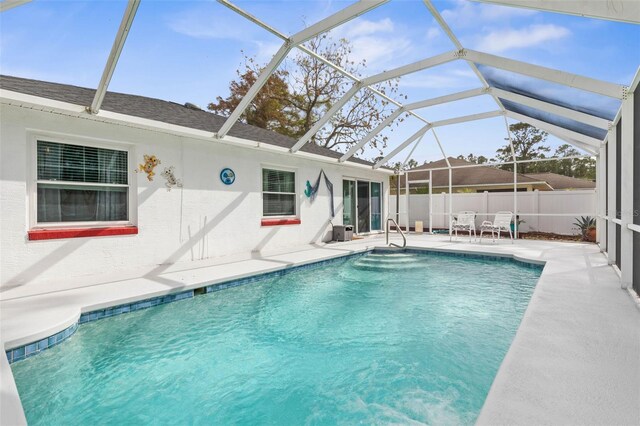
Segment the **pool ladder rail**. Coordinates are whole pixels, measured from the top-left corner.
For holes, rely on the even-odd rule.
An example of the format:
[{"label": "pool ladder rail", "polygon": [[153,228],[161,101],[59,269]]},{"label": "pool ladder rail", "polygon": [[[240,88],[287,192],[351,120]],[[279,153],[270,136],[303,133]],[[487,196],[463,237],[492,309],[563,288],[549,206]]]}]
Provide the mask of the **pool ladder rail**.
[{"label": "pool ladder rail", "polygon": [[[407,241],[406,237],[404,233],[396,221],[392,218],[387,218],[386,223],[385,231],[386,239],[386,245],[401,248],[405,248],[407,243]],[[389,243],[389,236],[390,230],[389,223],[391,222],[394,224],[397,231],[402,237],[403,239],[403,243],[401,247],[400,245],[393,243]]]}]

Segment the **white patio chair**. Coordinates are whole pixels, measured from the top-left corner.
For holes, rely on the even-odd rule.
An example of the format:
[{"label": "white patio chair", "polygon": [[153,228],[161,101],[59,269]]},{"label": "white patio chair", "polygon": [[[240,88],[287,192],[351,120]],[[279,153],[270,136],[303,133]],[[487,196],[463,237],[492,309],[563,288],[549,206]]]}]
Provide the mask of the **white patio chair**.
[{"label": "white patio chair", "polygon": [[[474,239],[476,238],[475,217],[476,213],[472,211],[462,211],[457,214],[457,219],[452,220],[451,225],[451,230],[455,233],[456,239],[458,236],[458,231],[469,232],[469,241],[471,241],[471,233],[473,232]],[[450,242],[452,239],[452,234],[450,234]]]},{"label": "white patio chair", "polygon": [[500,239],[501,231],[508,231],[512,244],[513,242],[513,237],[511,229],[511,224],[513,216],[513,213],[509,211],[501,211],[496,213],[495,217],[493,222],[489,221],[483,221],[480,227],[481,228],[480,239],[480,244],[482,241],[483,233],[486,231],[491,231],[492,237],[492,241],[495,242],[495,232],[498,236],[498,243]]}]

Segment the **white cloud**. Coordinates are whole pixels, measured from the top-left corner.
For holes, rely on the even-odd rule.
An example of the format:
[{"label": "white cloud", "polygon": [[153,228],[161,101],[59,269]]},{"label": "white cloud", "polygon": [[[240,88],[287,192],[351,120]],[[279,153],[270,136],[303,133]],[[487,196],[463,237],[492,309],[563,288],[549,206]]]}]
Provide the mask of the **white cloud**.
[{"label": "white cloud", "polygon": [[204,39],[224,39],[248,41],[255,35],[255,28],[256,26],[243,19],[224,13],[225,14],[215,13],[210,9],[199,7],[171,16],[167,23],[170,29],[175,32],[184,35],[195,38]]},{"label": "white cloud", "polygon": [[344,36],[347,38],[351,38],[363,36],[366,36],[377,33],[393,33],[395,28],[393,21],[388,18],[383,19],[379,21],[372,21],[360,18],[353,21],[350,25],[345,28]]},{"label": "white cloud", "polygon": [[503,22],[512,18],[531,16],[537,12],[533,10],[521,8],[474,3],[466,0],[454,0],[454,8],[441,11],[442,17],[449,23],[462,27],[471,26],[476,27],[484,23],[493,22]]},{"label": "white cloud", "polygon": [[427,32],[426,36],[427,40],[433,40],[437,38],[441,35],[441,31],[439,28],[433,27],[427,31]]},{"label": "white cloud", "polygon": [[403,54],[410,49],[411,41],[403,37],[393,37],[366,36],[351,39],[352,48],[351,59],[358,63],[365,58],[369,71],[376,70],[385,65],[391,63],[394,59]]},{"label": "white cloud", "polygon": [[493,31],[483,36],[478,43],[478,50],[497,53],[512,49],[524,48],[537,46],[544,43],[564,38],[570,35],[570,31],[564,27],[551,24],[546,24],[542,25],[533,25],[519,29],[504,29]]}]

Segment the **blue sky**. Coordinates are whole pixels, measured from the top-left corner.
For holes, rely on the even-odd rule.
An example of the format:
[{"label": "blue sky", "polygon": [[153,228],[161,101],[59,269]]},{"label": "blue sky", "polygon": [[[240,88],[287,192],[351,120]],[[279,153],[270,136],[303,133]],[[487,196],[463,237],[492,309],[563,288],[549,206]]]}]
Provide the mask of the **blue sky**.
[{"label": "blue sky", "polygon": [[[166,1],[144,0],[141,4],[109,89],[180,102],[192,102],[202,106],[220,96],[228,95],[228,84],[242,60],[242,51],[265,63],[278,48],[280,40],[214,1]],[[612,82],[629,85],[640,62],[640,26],[571,16],[474,3],[464,0],[434,0],[434,4],[466,47]],[[0,73],[96,88],[126,4],[125,1],[35,1],[0,14]],[[346,37],[353,43],[353,59],[367,58],[368,67],[363,74],[372,74],[454,49],[421,0],[393,0],[388,3],[332,31],[333,37]],[[236,4],[287,34],[291,34],[349,5],[347,1],[285,1],[235,0]],[[465,62],[456,62],[400,78],[400,91],[410,102],[477,87],[480,83]],[[473,153],[493,156],[506,135],[502,117],[488,120],[438,128],[437,133],[448,155]],[[485,96],[421,110],[420,114],[430,121],[498,109],[492,100]],[[421,162],[441,158],[430,132],[412,156]],[[390,133],[390,150],[418,128],[421,122],[409,119]],[[551,146],[560,143],[556,138],[550,138]]]}]

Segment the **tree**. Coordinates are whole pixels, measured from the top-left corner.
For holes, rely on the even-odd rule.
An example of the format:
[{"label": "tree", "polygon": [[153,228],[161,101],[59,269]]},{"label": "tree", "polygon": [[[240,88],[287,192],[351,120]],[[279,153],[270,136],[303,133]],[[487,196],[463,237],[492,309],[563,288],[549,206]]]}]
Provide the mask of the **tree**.
[{"label": "tree", "polygon": [[412,158],[413,159],[409,159],[404,167],[402,162],[397,162],[393,164],[392,168],[397,171],[401,170],[405,170],[412,169],[418,166],[419,164],[417,161]]},{"label": "tree", "polygon": [[[548,171],[567,176],[586,179],[595,179],[595,159],[591,158],[580,158],[578,159],[568,159],[549,162]],[[580,156],[581,152],[569,144],[562,144],[556,150],[554,156],[557,157],[563,157]]]},{"label": "tree", "polygon": [[[290,122],[298,119],[297,115],[289,108],[288,101],[289,95],[287,81],[288,76],[286,70],[276,70],[271,76],[258,94],[244,111],[240,118],[243,122],[280,133],[289,136],[298,136],[291,128]],[[208,109],[224,116],[229,116],[237,106],[249,89],[255,82],[262,69],[256,65],[254,58],[244,57],[244,70],[237,70],[238,80],[231,82],[229,87],[230,95],[225,99],[218,96],[215,103],[209,103]]]},{"label": "tree", "polygon": [[[243,121],[297,138],[307,133],[348,90],[353,84],[352,80],[315,57],[298,52],[291,60],[287,60],[284,67],[273,74],[251,105],[251,109],[241,117]],[[391,107],[388,101],[377,97],[371,90],[365,88],[358,91],[354,97],[312,138],[312,142],[328,148],[344,151],[359,141],[387,116]],[[306,47],[357,77],[361,75],[361,69],[366,68],[366,61],[356,62],[350,59],[352,47],[346,38],[335,41],[325,34],[308,41]],[[230,95],[225,99],[218,97],[216,103],[209,104],[209,109],[227,116],[233,111],[253,83],[260,70],[254,59],[245,57],[245,71],[237,71],[238,79],[229,83]],[[378,84],[376,88],[387,95],[398,95],[398,79]],[[369,142],[369,147],[382,153],[387,143],[386,137],[378,135]]]},{"label": "tree", "polygon": [[[547,133],[525,123],[518,123],[509,125],[515,156],[517,160],[526,160],[546,158],[545,153],[549,152],[550,148],[542,144],[546,141]],[[497,150],[496,160],[503,162],[511,162],[513,158],[510,144],[509,144]],[[518,173],[531,173],[539,170],[538,163],[518,163]],[[500,167],[505,170],[513,170],[512,164],[508,164]]]},{"label": "tree", "polygon": [[471,153],[466,156],[462,155],[458,155],[457,158],[463,160],[474,163],[479,164],[484,164],[490,161],[493,161],[493,159],[488,159],[484,156],[480,155],[481,156],[476,156],[472,153]]}]

